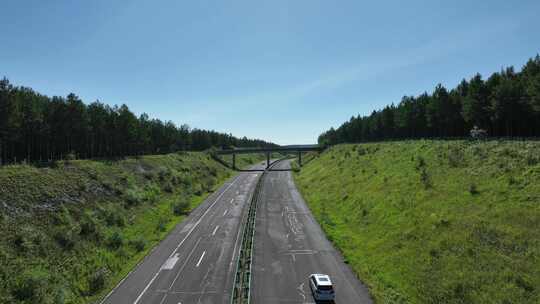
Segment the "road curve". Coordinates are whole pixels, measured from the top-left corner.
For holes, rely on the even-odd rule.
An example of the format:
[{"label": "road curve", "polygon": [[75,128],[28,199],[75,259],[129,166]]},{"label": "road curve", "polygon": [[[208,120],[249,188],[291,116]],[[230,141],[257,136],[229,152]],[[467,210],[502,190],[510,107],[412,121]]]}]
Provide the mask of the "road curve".
[{"label": "road curve", "polygon": [[[142,304],[229,303],[234,280],[240,235],[241,222],[245,215],[249,201],[261,172],[244,172],[226,182],[221,188],[211,195],[166,237],[105,299],[102,304]],[[258,165],[254,168],[261,169],[263,165]]]},{"label": "road curve", "polygon": [[[356,277],[349,267],[344,263],[341,255],[332,246],[315,220],[295,186],[291,173],[286,171],[275,171],[268,173],[264,179],[259,204],[257,208],[254,251],[252,271],[251,302],[255,304],[272,303],[315,303],[308,284],[308,275],[312,273],[324,273],[330,275],[335,285],[336,297],[335,303],[372,303],[368,290]],[[285,169],[289,167],[289,161],[276,164],[276,168]]]}]

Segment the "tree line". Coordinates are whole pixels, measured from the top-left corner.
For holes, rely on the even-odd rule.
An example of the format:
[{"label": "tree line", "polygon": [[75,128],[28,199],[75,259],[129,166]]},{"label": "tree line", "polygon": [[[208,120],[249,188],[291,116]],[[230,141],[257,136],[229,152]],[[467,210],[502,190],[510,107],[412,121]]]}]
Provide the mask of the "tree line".
[{"label": "tree line", "polygon": [[148,154],[161,154],[184,150],[200,151],[213,147],[225,148],[236,147],[262,147],[274,144],[262,140],[235,137],[229,134],[199,129],[192,129],[186,124],[179,126],[170,121],[162,121],[143,114],[137,117],[126,105],[112,106],[97,101],[86,105],[79,97],[72,93],[64,97],[50,97],[37,93],[30,88],[12,85],[5,77],[0,82],[0,164],[24,161],[28,162],[57,160],[69,157],[84,158],[118,157]]},{"label": "tree line", "polygon": [[478,73],[468,81],[464,79],[456,88],[449,90],[439,83],[431,94],[426,92],[418,96],[404,96],[397,106],[392,104],[367,116],[354,116],[336,129],[332,128],[321,134],[318,139],[319,144],[331,144],[398,139],[466,137],[473,128],[484,130],[488,136],[499,137],[540,137],[540,55],[529,60],[518,73],[513,67],[505,68],[484,80]]}]

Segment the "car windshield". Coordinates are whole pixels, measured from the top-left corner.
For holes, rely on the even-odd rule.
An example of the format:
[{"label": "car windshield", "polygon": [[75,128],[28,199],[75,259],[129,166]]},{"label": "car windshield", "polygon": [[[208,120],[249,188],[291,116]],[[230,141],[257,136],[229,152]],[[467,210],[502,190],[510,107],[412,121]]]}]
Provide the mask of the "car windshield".
[{"label": "car windshield", "polygon": [[322,290],[333,290],[332,286],[330,285],[322,285],[324,286],[319,286],[319,289]]}]

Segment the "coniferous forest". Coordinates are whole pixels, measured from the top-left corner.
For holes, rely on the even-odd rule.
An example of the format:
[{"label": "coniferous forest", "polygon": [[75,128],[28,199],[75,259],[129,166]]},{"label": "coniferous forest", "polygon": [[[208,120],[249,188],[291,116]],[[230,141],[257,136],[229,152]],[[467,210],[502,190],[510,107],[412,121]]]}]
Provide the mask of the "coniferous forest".
[{"label": "coniferous forest", "polygon": [[251,147],[273,145],[261,140],[235,137],[229,134],[199,129],[191,129],[186,125],[177,126],[173,122],[150,118],[146,113],[137,117],[126,105],[112,106],[97,101],[86,105],[79,97],[72,93],[65,97],[49,97],[38,93],[27,87],[14,86],[5,78],[0,81],[0,164],[24,161],[31,162],[57,160],[71,157],[80,158],[120,157],[147,154],[159,154],[185,150],[201,151],[213,147],[225,148],[232,147]]},{"label": "coniferous forest", "polygon": [[456,88],[450,90],[439,84],[432,93],[424,93],[418,96],[404,96],[398,105],[390,105],[381,110],[374,111],[368,116],[354,116],[336,129],[332,128],[319,136],[318,140],[319,144],[334,144],[352,142],[362,142],[398,139],[467,137],[474,127],[484,130],[488,137],[540,137],[540,55],[528,60],[519,73],[510,67],[494,73],[485,80],[478,73],[468,81],[464,79]]}]

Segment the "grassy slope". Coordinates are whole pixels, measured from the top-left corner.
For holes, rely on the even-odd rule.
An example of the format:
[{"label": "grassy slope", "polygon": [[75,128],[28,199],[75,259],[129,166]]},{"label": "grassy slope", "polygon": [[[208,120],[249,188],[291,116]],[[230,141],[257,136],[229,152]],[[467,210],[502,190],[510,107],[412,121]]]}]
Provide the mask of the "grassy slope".
[{"label": "grassy slope", "polygon": [[[174,212],[175,205],[178,211],[195,207],[215,188],[233,173],[203,153],[185,153],[159,156],[148,156],[117,161],[74,161],[67,163],[59,163],[53,168],[37,168],[23,165],[0,167],[0,268],[0,303],[89,303],[99,299],[136,265],[138,261],[178,223],[185,217],[186,212]],[[250,159],[241,162],[259,161]]]},{"label": "grassy slope", "polygon": [[540,142],[491,142],[479,143],[460,141],[412,141],[389,143],[335,146],[314,159],[295,175],[296,181],[315,216],[329,237],[344,254],[347,261],[369,287],[376,300],[381,303],[540,303]]}]

